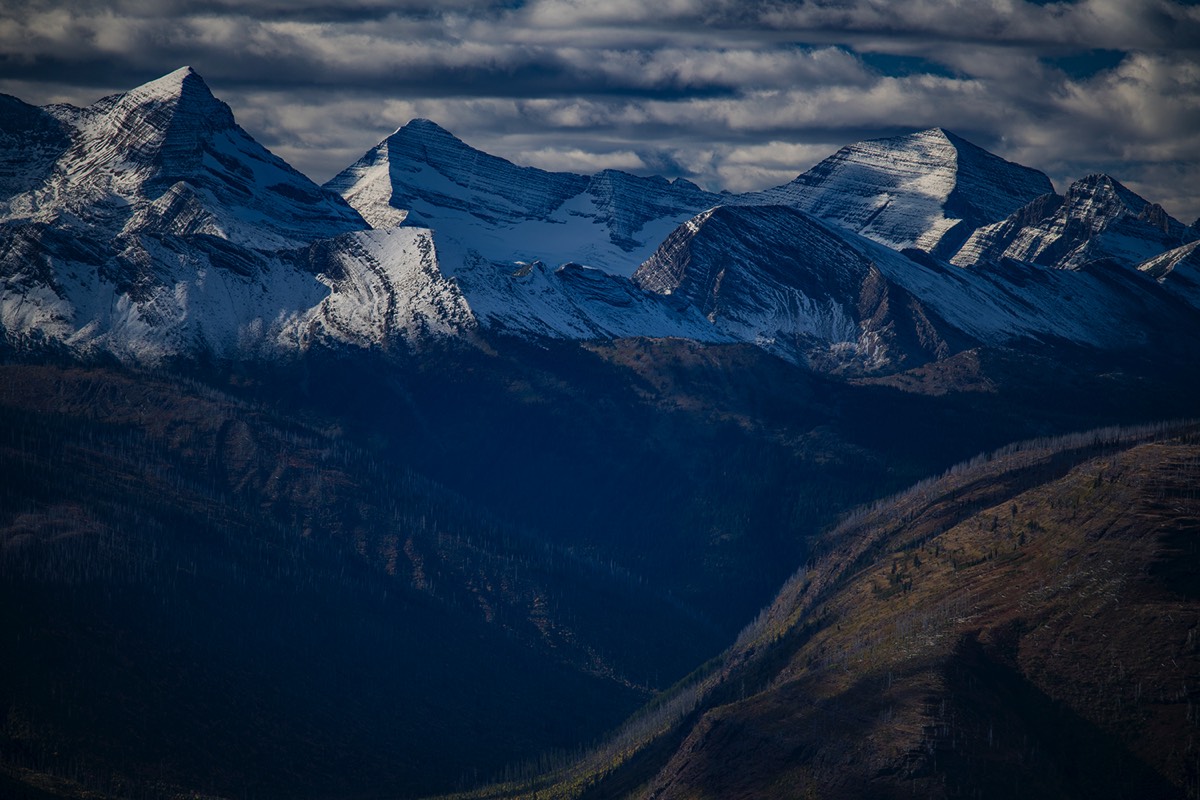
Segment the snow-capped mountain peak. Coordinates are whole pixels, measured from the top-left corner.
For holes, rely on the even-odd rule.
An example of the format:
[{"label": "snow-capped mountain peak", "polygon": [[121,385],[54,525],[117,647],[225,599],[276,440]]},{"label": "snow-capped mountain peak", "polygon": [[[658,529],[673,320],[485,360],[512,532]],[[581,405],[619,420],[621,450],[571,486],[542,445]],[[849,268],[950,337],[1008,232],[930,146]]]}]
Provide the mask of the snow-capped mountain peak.
[{"label": "snow-capped mountain peak", "polygon": [[493,261],[512,263],[541,261],[552,265],[577,262],[629,276],[676,225],[722,199],[686,181],[671,182],[661,177],[642,177],[609,169],[592,176],[552,172],[516,164],[474,148],[430,120],[416,119],[403,126],[326,184],[326,188],[341,194],[374,228],[402,224],[434,228],[442,240],[453,240]]},{"label": "snow-capped mountain peak", "polygon": [[893,248],[913,247],[935,253],[953,252],[975,227],[1002,219],[1032,199],[1053,190],[1049,179],[1038,171],[1009,162],[944,129],[934,128],[909,134],[847,145],[786,185],[740,198],[738,203],[777,204],[794,206]]},{"label": "snow-capped mountain peak", "polygon": [[161,171],[182,177],[196,170],[198,160],[202,157],[204,140],[235,127],[232,111],[214,96],[198,73],[187,66],[123,94],[103,99],[87,109],[81,119],[80,136],[74,149],[78,155],[70,165],[70,174],[86,179],[100,177],[95,173],[106,170],[127,174],[134,168]]},{"label": "snow-capped mountain peak", "polygon": [[1149,202],[1107,174],[1093,173],[1073,183],[1066,194],[1066,204],[1072,218],[1084,224],[1094,233],[1100,232],[1112,221],[1120,217],[1129,215],[1175,237],[1183,237],[1185,225],[1172,218],[1159,205]]},{"label": "snow-capped mountain peak", "polygon": [[215,97],[197,71],[187,66],[125,93],[106,97],[86,108],[50,107],[47,111],[59,120],[71,144],[56,160],[44,182],[9,203],[7,217],[49,223],[66,214],[103,226],[111,237],[141,232],[206,233],[262,249],[296,245],[366,227],[360,217],[337,196],[325,191],[260,145],[236,124],[230,107]]},{"label": "snow-capped mountain peak", "polygon": [[587,185],[587,177],[566,173],[551,173],[531,167],[519,167],[506,160],[471,147],[445,129],[428,119],[415,119],[395,131],[355,163],[327,183],[326,188],[340,194],[378,228],[398,224],[413,215],[412,221],[438,227],[440,220],[466,214],[484,223],[507,224],[544,217]]}]

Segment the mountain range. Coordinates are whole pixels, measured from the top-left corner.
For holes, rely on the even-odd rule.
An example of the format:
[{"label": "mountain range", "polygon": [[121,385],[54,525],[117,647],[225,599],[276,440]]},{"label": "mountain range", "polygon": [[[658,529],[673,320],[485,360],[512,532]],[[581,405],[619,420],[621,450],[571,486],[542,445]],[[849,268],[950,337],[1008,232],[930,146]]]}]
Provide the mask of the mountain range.
[{"label": "mountain range", "polygon": [[1058,194],[1047,177],[938,128],[848,145],[782,186],[738,195],[609,169],[591,176],[519,166],[473,148],[430,120],[411,120],[321,187],[257,144],[193,69],[186,68],[84,108],[0,99],[0,796],[23,799],[460,797],[1197,797],[1194,739],[1200,651],[1195,645],[1196,425],[1200,386],[1200,234],[1107,175],[1089,175]]},{"label": "mountain range", "polygon": [[11,97],[5,117],[0,322],[10,346],[51,345],[145,364],[203,352],[219,358],[287,357],[319,343],[388,348],[435,336],[467,337],[481,330],[518,337],[581,340],[644,337],[751,343],[797,363],[837,372],[874,374],[910,368],[973,346],[1065,341],[1098,349],[1143,347],[1196,330],[1195,292],[1183,272],[1163,268],[1166,253],[1194,242],[1198,234],[1108,176],[1088,175],[1059,198],[1043,173],[1001,159],[942,129],[850,145],[782,187],[743,195],[713,194],[681,179],[644,178],[610,170],[589,176],[525,168],[476,150],[429,120],[410,121],[320,188],[253,141],[194,71],[187,68],[87,108],[30,107]]}]

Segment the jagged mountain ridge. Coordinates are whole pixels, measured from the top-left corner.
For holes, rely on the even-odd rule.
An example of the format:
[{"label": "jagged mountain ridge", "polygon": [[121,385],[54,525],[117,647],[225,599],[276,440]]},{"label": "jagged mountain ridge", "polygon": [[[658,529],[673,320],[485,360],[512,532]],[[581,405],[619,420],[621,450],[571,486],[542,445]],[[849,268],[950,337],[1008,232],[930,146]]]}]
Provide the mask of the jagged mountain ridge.
[{"label": "jagged mountain ridge", "polygon": [[1156,280],[1171,292],[1196,308],[1200,308],[1200,241],[1194,241],[1147,260],[1138,266],[1138,270]]},{"label": "jagged mountain ridge", "polygon": [[[1142,327],[1167,300],[1147,284],[1102,272],[1064,280],[1022,266],[981,270],[974,276],[958,275],[942,261],[978,230],[1041,203],[1053,187],[1043,173],[1000,159],[942,128],[848,146],[786,186],[764,192],[715,198],[725,207],[787,206],[797,213],[765,212],[781,230],[766,232],[751,212],[737,222],[746,230],[721,225],[723,241],[709,240],[706,254],[686,256],[728,262],[731,270],[709,264],[711,275],[722,275],[707,291],[692,291],[655,276],[656,269],[678,257],[669,253],[710,221],[714,212],[707,209],[672,232],[632,277],[637,288],[681,299],[712,324],[713,333],[645,309],[645,297],[595,273],[585,289],[561,278],[584,275],[576,266],[555,270],[564,257],[612,271],[607,258],[594,259],[599,234],[609,246],[616,236],[613,214],[572,239],[570,250],[553,257],[564,229],[557,218],[531,219],[547,202],[550,174],[482,154],[428,121],[417,120],[404,127],[331,183],[370,217],[381,198],[392,198],[380,221],[417,221],[434,227],[441,249],[456,251],[442,263],[455,273],[471,307],[483,310],[482,324],[523,335],[589,338],[618,335],[678,335],[705,341],[751,341],[789,358],[831,369],[887,369],[940,357],[967,342],[1066,341],[1097,347],[1141,345],[1148,341]],[[837,264],[863,258],[876,267],[871,288],[860,273],[855,285],[875,292],[875,306],[841,286],[836,300],[818,283],[837,273]],[[835,225],[818,238],[842,241],[803,258],[808,243],[800,230],[817,230],[807,212]],[[497,188],[518,185],[527,181],[535,202],[514,210],[502,203]],[[589,195],[603,178],[620,178],[630,198],[645,198],[646,180],[607,171],[592,178]],[[1093,309],[1113,305],[1109,324],[1100,324]],[[897,259],[895,251],[907,247],[930,254]],[[389,168],[370,171],[387,153]],[[583,184],[562,182],[562,195]],[[428,153],[425,163],[412,164],[417,152]],[[1164,315],[1178,322],[1177,309],[1169,308]],[[726,221],[732,212],[718,210],[716,219]]]},{"label": "jagged mountain ridge", "polygon": [[1196,232],[1167,214],[1163,208],[1142,198],[1108,175],[1092,174],[1072,183],[1064,196],[1050,194],[1038,198],[1001,221],[982,227],[974,232],[950,260],[957,265],[967,267],[984,262],[997,263],[1007,259],[1062,269],[1077,269],[1091,262],[1107,259],[1130,267],[1197,238]]},{"label": "jagged mountain ridge", "polygon": [[27,166],[6,169],[7,212],[0,220],[0,324],[13,344],[59,343],[76,352],[109,352],[124,360],[147,363],[205,352],[224,357],[276,356],[299,352],[320,341],[371,347],[433,334],[456,334],[475,327],[460,295],[438,269],[430,232],[417,229],[374,231],[338,196],[319,187],[258,144],[237,125],[228,106],[214,97],[195,70],[184,68],[124,94],[105,98],[87,108],[14,106],[19,113],[6,118],[0,163]]},{"label": "jagged mountain ridge", "polygon": [[976,345],[1035,347],[1061,342],[1117,352],[1150,347],[1197,327],[1195,314],[1178,303],[1169,291],[1138,271],[1101,262],[1079,271],[1052,270],[1019,263],[966,270],[953,267],[919,250],[896,251],[788,207],[729,206],[703,214],[679,228],[635,274],[633,281],[646,290],[681,297],[704,313],[715,327],[736,340],[749,340],[784,357],[825,370],[879,372],[920,365]]}]

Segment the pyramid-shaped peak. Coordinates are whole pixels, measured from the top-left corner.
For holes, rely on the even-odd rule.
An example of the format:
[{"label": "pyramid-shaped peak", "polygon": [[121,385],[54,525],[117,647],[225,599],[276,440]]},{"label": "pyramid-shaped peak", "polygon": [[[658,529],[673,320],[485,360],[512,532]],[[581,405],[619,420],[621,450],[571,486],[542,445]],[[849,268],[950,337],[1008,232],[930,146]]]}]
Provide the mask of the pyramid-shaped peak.
[{"label": "pyramid-shaped peak", "polygon": [[415,118],[399,128],[383,141],[391,151],[417,149],[422,152],[433,150],[447,154],[465,151],[480,152],[437,123],[425,118]]},{"label": "pyramid-shaped peak", "polygon": [[967,148],[979,151],[990,152],[971,141],[951,130],[941,127],[935,127],[918,133],[928,139],[944,141],[948,142],[957,149]]},{"label": "pyramid-shaped peak", "polygon": [[[212,131],[235,127],[233,112],[229,106],[214,96],[201,76],[188,65],[122,94],[100,101],[91,108],[113,114],[113,119],[122,127],[147,124],[159,131],[161,135],[176,138],[183,132]],[[167,125],[168,119],[175,119],[174,123]]]},{"label": "pyramid-shaped peak", "polygon": [[1139,221],[1150,225],[1182,243],[1192,238],[1187,226],[1167,213],[1160,205],[1147,200],[1114,178],[1104,173],[1092,173],[1076,181],[1068,188],[1066,198],[1068,207],[1074,216],[1115,217],[1123,211]]},{"label": "pyramid-shaped peak", "polygon": [[141,85],[127,93],[128,97],[140,100],[156,100],[169,101],[173,100],[202,101],[215,101],[216,99],[199,73],[189,66],[184,66],[156,79]]}]

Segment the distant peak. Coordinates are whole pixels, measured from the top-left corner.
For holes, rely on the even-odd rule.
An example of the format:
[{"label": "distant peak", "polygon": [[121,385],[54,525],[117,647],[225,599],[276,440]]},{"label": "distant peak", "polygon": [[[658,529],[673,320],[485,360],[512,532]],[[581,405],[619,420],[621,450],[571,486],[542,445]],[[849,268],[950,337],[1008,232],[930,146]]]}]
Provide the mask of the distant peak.
[{"label": "distant peak", "polygon": [[961,150],[964,145],[968,148],[981,149],[942,127],[935,127],[909,133],[860,141],[847,145],[841,149],[840,153],[853,159],[863,152],[890,151],[908,151],[915,148],[924,151],[939,151],[950,157],[953,151]]},{"label": "distant peak", "polygon": [[160,103],[175,103],[179,108],[203,115],[225,115],[228,108],[215,97],[201,76],[191,66],[184,66],[159,78],[144,84],[124,94],[125,102],[138,105],[149,102]]},{"label": "distant peak", "polygon": [[425,147],[432,147],[454,151],[474,149],[449,131],[431,120],[423,118],[416,118],[403,125],[386,138],[382,144],[386,144],[389,148],[414,146]]},{"label": "distant peak", "polygon": [[925,138],[939,138],[948,139],[957,138],[953,133],[942,127],[935,127],[919,131],[912,134],[914,137]]},{"label": "distant peak", "polygon": [[[1122,206],[1135,215],[1144,213],[1152,204],[1111,176],[1103,173],[1093,173],[1083,177],[1071,184],[1066,193],[1067,201],[1074,206],[1083,208],[1102,207],[1113,209]],[[1162,218],[1168,222],[1162,223],[1169,227],[1169,223],[1181,224],[1171,218],[1159,208]]]}]

